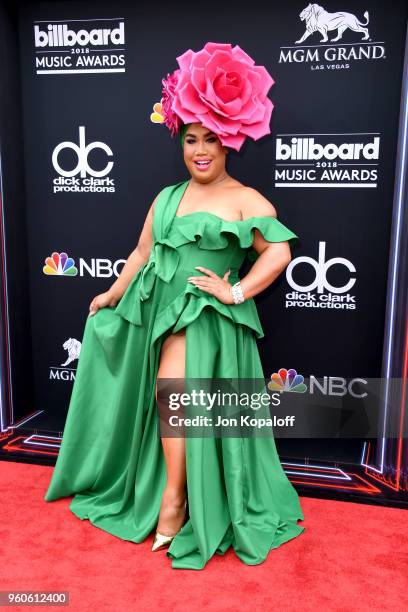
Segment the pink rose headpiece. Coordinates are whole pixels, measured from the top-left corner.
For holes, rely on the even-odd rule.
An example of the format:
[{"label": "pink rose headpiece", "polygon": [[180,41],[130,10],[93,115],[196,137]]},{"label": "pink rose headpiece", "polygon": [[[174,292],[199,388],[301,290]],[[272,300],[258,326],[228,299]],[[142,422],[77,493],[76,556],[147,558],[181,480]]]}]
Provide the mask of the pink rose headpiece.
[{"label": "pink rose headpiece", "polygon": [[163,87],[161,102],[155,104],[151,116],[152,122],[165,124],[170,130],[172,136],[179,133],[184,124],[198,122],[218,135],[223,146],[229,147],[239,151],[247,136],[257,140],[271,132],[269,123],[274,106],[267,93],[275,82],[264,66],[256,66],[254,60],[237,45],[207,42],[202,50],[195,52],[190,49],[177,58],[179,68],[162,80]]}]

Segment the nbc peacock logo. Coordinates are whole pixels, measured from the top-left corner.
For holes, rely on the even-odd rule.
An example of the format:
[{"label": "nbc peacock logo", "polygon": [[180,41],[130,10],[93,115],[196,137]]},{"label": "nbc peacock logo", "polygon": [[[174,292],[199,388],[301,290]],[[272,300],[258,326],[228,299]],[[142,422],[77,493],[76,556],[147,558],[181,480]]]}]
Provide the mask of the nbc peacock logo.
[{"label": "nbc peacock logo", "polygon": [[67,252],[53,252],[51,256],[45,259],[45,266],[43,266],[43,273],[47,275],[51,275],[74,276],[78,274],[78,270],[75,265],[74,259],[68,256]]},{"label": "nbc peacock logo", "polygon": [[307,387],[304,383],[304,377],[300,374],[297,373],[295,369],[288,369],[281,368],[278,372],[271,375],[271,381],[266,385],[270,390],[284,392],[306,393]]}]

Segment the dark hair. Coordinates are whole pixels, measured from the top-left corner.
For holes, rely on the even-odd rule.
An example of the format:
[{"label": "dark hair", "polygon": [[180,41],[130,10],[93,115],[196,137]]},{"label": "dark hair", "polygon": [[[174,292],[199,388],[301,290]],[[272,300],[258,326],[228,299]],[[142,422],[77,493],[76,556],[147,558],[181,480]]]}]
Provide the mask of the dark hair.
[{"label": "dark hair", "polygon": [[184,142],[184,140],[187,129],[190,124],[182,124],[182,125],[180,128],[179,133],[181,145],[183,148]]}]

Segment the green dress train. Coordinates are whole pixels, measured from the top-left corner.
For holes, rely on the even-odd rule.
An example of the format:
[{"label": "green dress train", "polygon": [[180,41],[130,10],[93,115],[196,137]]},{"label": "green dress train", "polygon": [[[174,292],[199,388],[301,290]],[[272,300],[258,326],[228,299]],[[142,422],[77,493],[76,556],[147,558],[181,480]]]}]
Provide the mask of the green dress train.
[{"label": "green dress train", "polygon": [[[205,266],[221,276],[230,268],[229,283],[239,280],[238,272],[245,258],[255,262],[258,253],[252,248],[255,227],[268,242],[293,241],[298,237],[274,217],[256,216],[240,221],[227,221],[209,212],[196,212],[178,217],[175,213],[189,181],[163,188],[156,202],[153,223],[153,245],[149,259],[136,273],[116,307],[105,307],[86,319],[78,364],[59,454],[45,497],[46,502],[74,495],[69,507],[76,516],[122,539],[138,543],[144,541],[157,525],[166,475],[164,456],[157,430],[158,415],[155,388],[161,345],[169,334],[186,328],[186,353],[185,374],[186,378],[236,378],[265,379],[256,342],[264,333],[252,297],[240,304],[227,305],[187,281],[187,276],[200,274],[194,266]],[[231,545],[239,558],[248,565],[263,563],[270,550],[301,534],[305,528],[296,522],[304,519],[297,492],[283,471],[272,434],[266,437],[186,437],[186,463],[189,518],[166,551],[173,568],[202,569],[215,553],[224,554]]]}]

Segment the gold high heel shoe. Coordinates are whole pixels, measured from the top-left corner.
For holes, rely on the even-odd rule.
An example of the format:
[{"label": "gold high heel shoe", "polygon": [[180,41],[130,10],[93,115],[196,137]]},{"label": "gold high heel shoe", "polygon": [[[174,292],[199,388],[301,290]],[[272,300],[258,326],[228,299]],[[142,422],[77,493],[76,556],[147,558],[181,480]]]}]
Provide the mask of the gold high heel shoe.
[{"label": "gold high heel shoe", "polygon": [[156,551],[166,548],[170,545],[176,534],[172,536],[167,536],[156,531],[153,544],[151,549],[153,552]]},{"label": "gold high heel shoe", "polygon": [[[151,551],[157,551],[169,547],[171,543],[175,537],[181,529],[173,535],[169,536],[156,531]],[[187,504],[187,500],[185,500],[184,507],[185,514],[186,514]],[[184,525],[184,520],[183,523]]]}]

